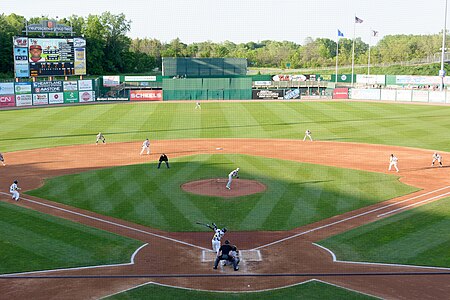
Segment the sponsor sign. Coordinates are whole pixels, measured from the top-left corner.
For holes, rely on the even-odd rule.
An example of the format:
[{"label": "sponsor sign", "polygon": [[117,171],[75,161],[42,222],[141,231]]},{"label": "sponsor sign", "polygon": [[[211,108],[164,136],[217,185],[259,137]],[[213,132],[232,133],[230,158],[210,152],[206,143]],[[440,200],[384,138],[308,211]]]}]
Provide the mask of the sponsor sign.
[{"label": "sponsor sign", "polygon": [[428,102],[428,91],[424,90],[413,90],[412,95],[412,101],[421,102]]},{"label": "sponsor sign", "polygon": [[129,81],[133,82],[142,81],[156,81],[157,77],[155,76],[125,76],[124,79],[124,81]]},{"label": "sponsor sign", "polygon": [[350,90],[350,97],[351,99],[368,100],[380,100],[380,98],[381,94],[380,89],[354,89],[354,88]]},{"label": "sponsor sign", "polygon": [[31,94],[32,89],[31,82],[17,82],[14,87],[15,93],[16,94]]},{"label": "sponsor sign", "polygon": [[63,94],[62,92],[58,93],[50,93],[48,94],[49,100],[49,104],[60,104],[64,103],[64,99]]},{"label": "sponsor sign", "polygon": [[44,105],[48,104],[48,94],[33,94],[33,105]]},{"label": "sponsor sign", "polygon": [[64,81],[63,84],[63,90],[66,91],[76,91],[78,90],[78,86],[77,81]]},{"label": "sponsor sign", "polygon": [[105,87],[109,87],[116,86],[120,85],[120,76],[103,76],[103,86]]},{"label": "sponsor sign", "polygon": [[360,74],[356,75],[356,83],[367,84],[380,84],[384,85],[386,81],[385,79],[385,75],[358,75]]},{"label": "sponsor sign", "polygon": [[255,81],[252,83],[256,86],[270,86],[272,85],[272,81]]},{"label": "sponsor sign", "polygon": [[62,81],[39,81],[37,82],[33,82],[33,93],[39,93],[58,92],[62,92]]},{"label": "sponsor sign", "polygon": [[133,101],[163,101],[162,90],[131,90],[130,93],[130,100]]},{"label": "sponsor sign", "polygon": [[300,98],[300,90],[298,89],[295,89],[291,90],[287,90],[284,96],[284,99],[296,99]]},{"label": "sponsor sign", "polygon": [[78,87],[79,91],[88,91],[93,90],[93,87],[92,80],[78,80]]},{"label": "sponsor sign", "polygon": [[86,47],[86,40],[81,38],[75,38],[74,37],[73,42],[74,47],[79,48],[81,47],[84,48]]},{"label": "sponsor sign", "polygon": [[15,106],[15,96],[13,95],[1,95],[0,98],[0,107],[11,107]]},{"label": "sponsor sign", "polygon": [[333,99],[348,99],[349,89],[347,88],[335,88],[333,91]]},{"label": "sponsor sign", "polygon": [[31,106],[33,103],[32,99],[32,95],[30,94],[25,94],[21,95],[16,95],[16,106]]},{"label": "sponsor sign", "polygon": [[284,95],[284,90],[280,89],[264,89],[262,90],[252,90],[252,99],[283,99]]},{"label": "sponsor sign", "polygon": [[75,56],[74,65],[74,74],[77,75],[82,75],[86,74],[86,59],[85,48],[74,48],[74,58]]},{"label": "sponsor sign", "polygon": [[429,94],[429,101],[435,103],[445,103],[445,97],[446,99],[445,91],[430,91]]},{"label": "sponsor sign", "polygon": [[23,47],[27,48],[28,46],[28,38],[24,37],[14,37],[13,44],[14,42],[14,47]]},{"label": "sponsor sign", "polygon": [[81,91],[83,92],[79,92],[79,102],[91,102],[95,101],[94,92],[92,91]]},{"label": "sponsor sign", "polygon": [[396,93],[396,100],[399,101],[411,101],[412,91],[413,90],[397,90]]},{"label": "sponsor sign", "polygon": [[14,94],[14,84],[13,82],[9,82],[7,83],[0,83],[0,95],[10,95]]},{"label": "sponsor sign", "polygon": [[396,78],[396,84],[407,85],[409,84],[414,85],[420,85],[429,84],[436,85],[440,84],[441,80],[442,79],[438,76],[422,76],[402,75],[397,75]]},{"label": "sponsor sign", "polygon": [[395,101],[396,99],[396,90],[388,89],[381,89],[381,100],[388,100]]},{"label": "sponsor sign", "polygon": [[24,61],[16,61],[14,62],[15,76],[17,78],[25,78],[29,77],[29,66],[28,62]]},{"label": "sponsor sign", "polygon": [[78,97],[78,92],[74,91],[69,91],[71,92],[64,92],[64,103],[72,103],[79,102]]}]

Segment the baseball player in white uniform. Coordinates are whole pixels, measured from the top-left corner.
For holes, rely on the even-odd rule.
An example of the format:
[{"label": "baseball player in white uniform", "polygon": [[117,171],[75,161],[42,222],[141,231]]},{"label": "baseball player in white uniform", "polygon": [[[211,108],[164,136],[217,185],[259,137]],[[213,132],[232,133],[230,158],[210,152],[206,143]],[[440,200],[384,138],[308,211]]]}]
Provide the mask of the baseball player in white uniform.
[{"label": "baseball player in white uniform", "polygon": [[390,162],[388,170],[389,172],[393,166],[396,170],[396,172],[399,172],[398,165],[397,167],[398,162],[398,158],[393,154],[391,154],[390,158]]},{"label": "baseball player in white uniform", "polygon": [[239,178],[239,177],[238,173],[240,169],[238,168],[229,173],[228,177],[228,181],[226,187],[226,188],[230,190],[231,188],[231,183],[233,179],[233,177]]},{"label": "baseball player in white uniform", "polygon": [[148,138],[143,142],[142,147],[142,149],[140,153],[141,156],[143,154],[145,150],[147,151],[147,155],[151,154],[150,153],[150,142]]},{"label": "baseball player in white uniform", "polygon": [[307,137],[311,140],[309,141],[313,141],[311,134],[311,132],[308,128],[305,132],[305,135],[303,141],[305,141]]},{"label": "baseball player in white uniform", "polygon": [[200,102],[197,101],[196,104],[195,109],[200,109],[201,111],[201,107]]},{"label": "baseball player in white uniform", "polygon": [[3,165],[4,167],[6,165],[4,161],[4,158],[2,153],[0,153],[0,161]]},{"label": "baseball player in white uniform", "polygon": [[98,145],[98,143],[100,140],[104,143],[106,143],[106,139],[105,138],[101,132],[99,132],[96,137],[96,145]]},{"label": "baseball player in white uniform", "polygon": [[212,248],[215,253],[218,254],[221,244],[221,239],[224,235],[227,230],[225,227],[222,229],[218,228],[216,224],[214,223],[212,223],[213,227],[209,226],[211,225],[206,225],[214,231],[214,235],[212,239]]},{"label": "baseball player in white uniform", "polygon": [[12,199],[16,201],[18,201],[20,196],[19,192],[18,192],[20,189],[17,184],[18,184],[18,182],[16,179],[10,187],[10,192],[12,195]]},{"label": "baseball player in white uniform", "polygon": [[444,166],[443,165],[442,162],[442,158],[440,154],[436,152],[433,155],[432,159],[432,163],[431,166],[434,166],[435,161],[438,161],[440,167]]}]

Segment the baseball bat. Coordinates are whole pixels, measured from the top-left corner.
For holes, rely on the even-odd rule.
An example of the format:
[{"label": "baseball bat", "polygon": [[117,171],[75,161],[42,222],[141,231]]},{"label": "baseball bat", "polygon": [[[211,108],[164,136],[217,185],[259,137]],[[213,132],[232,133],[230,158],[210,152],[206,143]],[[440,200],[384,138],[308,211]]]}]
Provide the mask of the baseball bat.
[{"label": "baseball bat", "polygon": [[201,222],[196,222],[196,224],[206,226],[204,227],[209,227],[209,224]]}]

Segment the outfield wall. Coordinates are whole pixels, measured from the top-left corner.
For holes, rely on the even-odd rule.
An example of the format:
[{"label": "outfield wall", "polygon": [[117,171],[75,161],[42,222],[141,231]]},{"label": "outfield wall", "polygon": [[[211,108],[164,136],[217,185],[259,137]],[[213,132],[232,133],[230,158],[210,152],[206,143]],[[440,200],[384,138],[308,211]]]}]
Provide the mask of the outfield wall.
[{"label": "outfield wall", "polygon": [[431,90],[411,89],[364,89],[352,88],[349,92],[349,99],[360,100],[391,101],[406,102],[439,103],[450,103],[450,91],[435,91]]}]

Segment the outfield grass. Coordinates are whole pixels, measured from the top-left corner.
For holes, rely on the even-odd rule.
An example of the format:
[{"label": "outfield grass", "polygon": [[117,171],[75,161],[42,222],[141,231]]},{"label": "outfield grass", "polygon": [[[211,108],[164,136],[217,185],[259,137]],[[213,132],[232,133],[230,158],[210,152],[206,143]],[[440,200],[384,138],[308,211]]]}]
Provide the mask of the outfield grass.
[{"label": "outfield grass", "polygon": [[[398,196],[412,192],[418,189],[400,183],[397,176],[345,169],[251,156],[230,154],[231,155],[198,155],[178,158],[171,161],[171,169],[157,169],[155,164],[146,164],[117,167],[58,177],[47,180],[44,186],[36,190],[27,192],[28,194],[141,224],[170,231],[197,231],[206,229],[195,224],[196,221],[214,222],[226,225],[234,230],[287,230]],[[236,166],[240,167],[241,178],[258,180],[268,186],[264,193],[230,199],[217,198],[190,194],[181,190],[180,184],[190,181],[209,178],[224,178]]]},{"label": "outfield grass", "polygon": [[0,273],[3,274],[41,270],[122,263],[129,263],[133,252],[144,243],[89,227],[7,203],[0,202],[0,255],[1,259],[0,266]]},{"label": "outfield grass", "polygon": [[0,125],[2,129],[0,140],[0,151],[5,152],[26,149],[77,144],[94,143],[96,134],[100,131],[104,133],[109,142],[141,141],[148,137],[152,140],[190,138],[277,138],[302,139],[306,129],[312,130],[314,138],[320,140],[394,145],[450,151],[450,123],[448,119],[450,112],[450,106],[436,106],[397,104],[345,102],[329,102],[212,102],[202,104],[202,111],[194,110],[195,103],[131,103],[86,105],[1,111]]},{"label": "outfield grass", "polygon": [[450,268],[450,258],[449,254],[450,244],[450,197],[431,203],[376,222],[368,224],[322,241],[319,244],[332,250],[339,260],[372,262],[404,264]]},{"label": "outfield grass", "polygon": [[340,299],[344,300],[377,299],[377,298],[355,292],[349,290],[317,281],[310,282],[285,288],[262,292],[231,293],[227,292],[206,292],[167,287],[153,284],[149,284],[132,290],[108,297],[105,299],[112,300],[150,299],[196,299],[200,300],[205,299],[245,299],[252,300],[281,299],[312,299],[322,300],[331,299],[336,300]]}]

